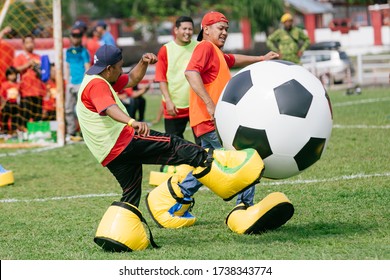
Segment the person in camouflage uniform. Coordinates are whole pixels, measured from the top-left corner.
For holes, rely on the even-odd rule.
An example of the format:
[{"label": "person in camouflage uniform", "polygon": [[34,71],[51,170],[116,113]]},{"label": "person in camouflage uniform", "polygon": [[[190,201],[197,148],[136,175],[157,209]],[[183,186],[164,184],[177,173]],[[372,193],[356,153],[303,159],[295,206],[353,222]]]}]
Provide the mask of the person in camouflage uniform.
[{"label": "person in camouflage uniform", "polygon": [[285,60],[300,64],[300,58],[302,55],[304,50],[310,45],[310,41],[307,35],[300,28],[293,26],[293,18],[291,14],[287,13],[281,17],[281,22],[283,25],[283,27],[277,30],[270,35],[267,39],[266,44],[268,48],[272,51],[279,53],[279,58]]}]

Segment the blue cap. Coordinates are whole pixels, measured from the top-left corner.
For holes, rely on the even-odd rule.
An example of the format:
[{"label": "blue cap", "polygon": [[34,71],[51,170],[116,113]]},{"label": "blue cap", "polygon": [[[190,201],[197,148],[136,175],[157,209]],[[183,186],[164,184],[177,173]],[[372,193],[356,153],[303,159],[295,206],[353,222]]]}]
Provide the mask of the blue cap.
[{"label": "blue cap", "polygon": [[95,75],[100,73],[108,66],[113,65],[122,60],[122,52],[118,47],[110,45],[105,44],[100,47],[96,52],[94,56],[94,63],[90,69],[86,72],[89,75]]},{"label": "blue cap", "polygon": [[73,29],[78,29],[82,30],[87,29],[87,26],[85,22],[80,20],[77,20],[74,24],[72,28]]},{"label": "blue cap", "polygon": [[104,28],[104,30],[107,26],[107,25],[104,20],[99,20],[96,25],[96,26],[100,26]]}]

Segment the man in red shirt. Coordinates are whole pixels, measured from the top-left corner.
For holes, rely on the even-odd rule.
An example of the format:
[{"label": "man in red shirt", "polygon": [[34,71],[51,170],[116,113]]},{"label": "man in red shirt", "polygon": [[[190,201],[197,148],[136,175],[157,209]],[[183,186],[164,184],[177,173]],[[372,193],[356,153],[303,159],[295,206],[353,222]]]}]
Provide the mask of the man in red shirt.
[{"label": "man in red shirt", "polygon": [[[212,11],[207,13],[203,18],[201,24],[201,31],[197,38],[200,42],[195,48],[185,72],[185,75],[191,87],[190,94],[190,124],[196,136],[201,139],[202,147],[213,149],[220,149],[222,146],[215,130],[214,117],[215,106],[224,88],[231,77],[229,69],[233,67],[244,67],[253,63],[277,58],[278,54],[272,51],[263,56],[252,56],[237,54],[226,54],[221,51],[225,43],[228,36],[229,20],[221,13]],[[183,181],[180,185],[183,193],[185,197],[190,197],[203,185],[190,173]],[[244,203],[247,205],[253,205],[254,193],[254,185],[237,195],[237,204]]]},{"label": "man in red shirt", "polygon": [[96,28],[92,28],[94,29],[87,31],[87,39],[85,45],[90,55],[90,65],[93,65],[94,63],[94,56],[97,50],[100,46],[99,39],[100,41],[100,35],[96,30]]},{"label": "man in red shirt", "polygon": [[22,39],[24,51],[17,56],[14,61],[14,66],[20,74],[21,78],[20,88],[21,96],[21,102],[20,104],[23,111],[22,120],[23,127],[29,120],[38,121],[42,119],[42,102],[43,98],[46,94],[46,85],[41,81],[40,72],[40,67],[41,59],[39,55],[34,52],[35,43],[33,36],[27,36]]},{"label": "man in red shirt", "polygon": [[[161,47],[158,53],[158,61],[156,65],[156,75],[155,79],[160,85],[160,89],[163,98],[164,116],[165,132],[184,138],[184,132],[189,121],[189,94],[190,88],[184,74],[184,71],[190,59],[197,42],[192,40],[193,30],[194,24],[192,18],[185,16],[181,16],[176,20],[174,29],[175,39],[171,41]],[[196,143],[201,144],[198,140]]]}]

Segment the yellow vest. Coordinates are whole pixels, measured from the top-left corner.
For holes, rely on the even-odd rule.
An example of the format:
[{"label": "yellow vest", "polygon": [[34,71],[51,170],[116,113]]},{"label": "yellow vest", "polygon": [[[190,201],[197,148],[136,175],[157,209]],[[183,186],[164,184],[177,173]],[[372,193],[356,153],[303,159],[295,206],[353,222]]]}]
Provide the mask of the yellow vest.
[{"label": "yellow vest", "polygon": [[[215,45],[211,43],[215,50],[218,56],[220,65],[218,73],[216,79],[212,82],[208,84],[204,84],[205,89],[209,94],[215,105],[216,104],[224,88],[229,81],[231,77],[230,70],[227,64],[222,51]],[[190,126],[193,127],[203,122],[211,120],[211,117],[208,112],[205,104],[202,99],[198,96],[191,87],[190,94]]]},{"label": "yellow vest", "polygon": [[118,122],[107,116],[100,116],[97,112],[93,112],[86,108],[81,99],[82,94],[87,85],[94,79],[100,79],[106,82],[110,89],[115,99],[116,103],[122,111],[128,115],[127,111],[112,87],[107,81],[98,75],[85,75],[85,76],[78,92],[77,103],[76,108],[78,120],[84,141],[91,152],[100,164],[107,156],[116,143],[118,138],[126,124]]},{"label": "yellow vest", "polygon": [[[184,73],[190,59],[193,51],[198,42],[196,41],[191,41],[191,43],[185,46],[177,45],[173,40],[165,45],[167,52],[167,74],[168,88],[171,99],[177,108],[189,108],[189,95],[190,87],[187,81]],[[163,95],[164,102],[165,100]]]}]

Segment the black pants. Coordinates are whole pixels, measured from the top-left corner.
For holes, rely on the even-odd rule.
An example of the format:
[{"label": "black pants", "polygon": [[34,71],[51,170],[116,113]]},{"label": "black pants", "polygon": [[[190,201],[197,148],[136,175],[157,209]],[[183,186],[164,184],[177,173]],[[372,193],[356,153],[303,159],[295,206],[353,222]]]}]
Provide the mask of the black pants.
[{"label": "black pants", "polygon": [[145,137],[136,134],[131,142],[121,154],[106,166],[115,177],[119,183],[123,191],[121,201],[126,202],[138,207],[139,206],[142,190],[142,164],[172,165],[187,164],[196,167],[201,165],[207,159],[207,152],[201,147],[193,143],[176,136],[162,133],[151,130],[150,135]]},{"label": "black pants", "polygon": [[[142,96],[140,96],[136,98],[132,98],[131,102],[128,106],[127,110],[130,116],[138,121],[144,121],[144,117],[146,108],[146,101],[144,97]],[[136,116],[137,114],[138,111],[138,116]]]},{"label": "black pants", "polygon": [[[11,133],[16,131],[20,124],[20,109],[18,104],[17,103],[13,103],[7,102],[4,107],[2,111],[2,126],[5,133]],[[8,122],[11,121],[11,129],[9,129]]]},{"label": "black pants", "polygon": [[42,97],[31,96],[29,97],[22,97],[21,99],[22,119],[22,125],[25,126],[27,122],[31,120],[31,119],[34,121],[38,121],[42,120]]},{"label": "black pants", "polygon": [[[189,117],[184,117],[186,118],[165,119],[164,120],[165,131],[166,133],[178,136],[182,138],[184,138],[184,134],[186,127],[189,122]],[[195,141],[195,143],[200,146],[201,144],[201,140],[196,137],[194,133],[193,134]]]}]

